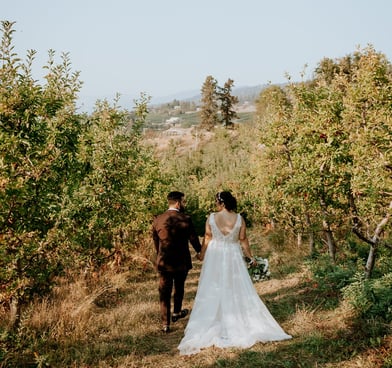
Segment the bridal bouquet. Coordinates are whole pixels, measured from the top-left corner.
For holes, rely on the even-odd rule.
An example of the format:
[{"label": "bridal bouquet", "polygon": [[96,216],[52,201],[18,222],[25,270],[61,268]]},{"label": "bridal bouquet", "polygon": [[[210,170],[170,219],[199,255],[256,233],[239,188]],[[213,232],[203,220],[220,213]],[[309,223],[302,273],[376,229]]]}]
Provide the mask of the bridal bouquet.
[{"label": "bridal bouquet", "polygon": [[270,275],[268,259],[256,256],[254,259],[256,264],[252,264],[250,259],[246,259],[247,263],[248,271],[251,278],[254,282],[265,280],[270,278]]}]

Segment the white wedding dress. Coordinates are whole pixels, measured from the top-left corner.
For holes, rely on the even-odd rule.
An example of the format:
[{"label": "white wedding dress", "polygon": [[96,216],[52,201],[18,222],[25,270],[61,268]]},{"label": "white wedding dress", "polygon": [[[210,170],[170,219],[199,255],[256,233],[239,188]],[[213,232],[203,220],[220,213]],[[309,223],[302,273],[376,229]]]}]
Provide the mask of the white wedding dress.
[{"label": "white wedding dress", "polygon": [[188,355],[198,353],[200,349],[212,346],[223,348],[231,347],[248,348],[258,342],[273,341],[291,339],[290,335],[286,334],[273,317],[259,297],[248,273],[238,238],[241,225],[241,217],[238,213],[237,221],[231,232],[226,235],[221,233],[215,222],[214,214],[210,214],[209,221],[212,232],[212,238],[208,245],[200,276],[197,293],[189,320],[185,330],[185,334],[178,347],[181,355]]}]

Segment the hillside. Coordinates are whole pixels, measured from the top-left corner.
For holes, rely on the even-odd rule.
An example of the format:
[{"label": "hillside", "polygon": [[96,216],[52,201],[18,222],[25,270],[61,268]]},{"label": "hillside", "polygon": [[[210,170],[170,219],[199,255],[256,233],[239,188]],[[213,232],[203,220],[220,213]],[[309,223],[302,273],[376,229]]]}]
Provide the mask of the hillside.
[{"label": "hillside", "polygon": [[[200,90],[191,90],[179,92],[175,94],[167,96],[155,97],[151,101],[154,106],[158,106],[164,104],[172,102],[173,100],[193,102],[199,102],[201,97]],[[267,85],[256,85],[254,86],[242,86],[233,88],[233,95],[237,96],[240,102],[249,101],[253,101],[257,98],[260,93]]]}]

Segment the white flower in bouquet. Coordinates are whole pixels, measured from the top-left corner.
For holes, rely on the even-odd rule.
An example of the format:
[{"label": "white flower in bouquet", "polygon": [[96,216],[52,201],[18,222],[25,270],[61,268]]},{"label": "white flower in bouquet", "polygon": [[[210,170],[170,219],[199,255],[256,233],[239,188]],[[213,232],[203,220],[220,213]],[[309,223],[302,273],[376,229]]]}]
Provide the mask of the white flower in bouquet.
[{"label": "white flower in bouquet", "polygon": [[249,274],[251,278],[254,282],[265,280],[270,278],[269,264],[268,259],[257,256],[253,258],[255,262],[248,261],[248,266],[247,264]]}]

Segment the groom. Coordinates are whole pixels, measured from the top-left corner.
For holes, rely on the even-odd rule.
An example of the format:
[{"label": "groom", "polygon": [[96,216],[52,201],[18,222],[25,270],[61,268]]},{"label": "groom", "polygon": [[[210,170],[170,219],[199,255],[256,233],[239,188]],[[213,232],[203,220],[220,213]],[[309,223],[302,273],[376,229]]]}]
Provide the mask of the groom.
[{"label": "groom", "polygon": [[[188,272],[192,267],[191,255],[188,242],[190,242],[197,254],[197,258],[200,259],[201,244],[197,235],[190,216],[184,213],[185,205],[185,197],[184,193],[178,191],[174,191],[169,193],[167,197],[168,203],[168,210],[154,218],[153,222],[152,233],[154,244],[157,254],[156,264],[159,275],[159,293],[161,320],[163,325],[162,331],[165,333],[170,333],[170,321],[175,322],[180,318],[187,316],[189,312],[187,309],[181,309],[184,295],[184,285]],[[173,294],[174,306],[173,313],[171,316],[171,296],[174,285],[174,296]]]}]

